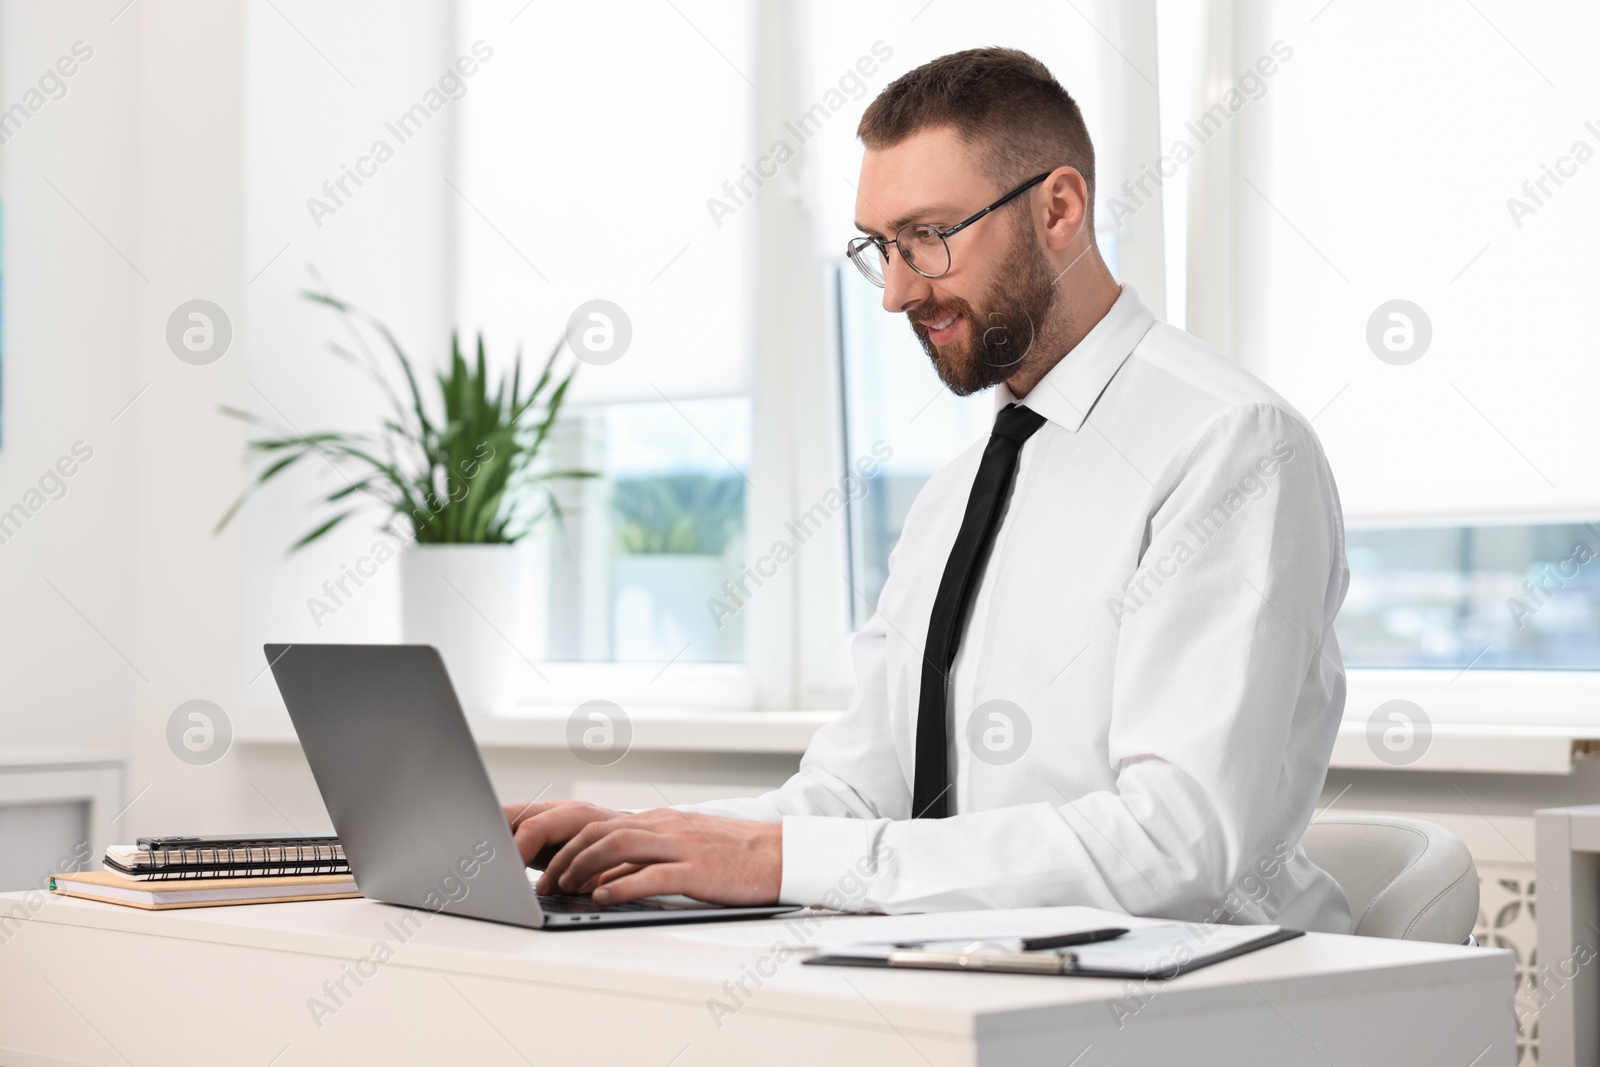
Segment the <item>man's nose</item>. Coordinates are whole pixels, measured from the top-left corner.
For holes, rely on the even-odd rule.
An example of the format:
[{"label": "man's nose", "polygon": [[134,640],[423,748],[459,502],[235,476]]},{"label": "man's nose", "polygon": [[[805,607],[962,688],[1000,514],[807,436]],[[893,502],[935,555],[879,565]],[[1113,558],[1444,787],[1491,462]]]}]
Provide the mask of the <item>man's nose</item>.
[{"label": "man's nose", "polygon": [[932,293],[929,280],[911,268],[895,248],[891,246],[885,265],[885,287],[882,307],[890,313],[904,313],[927,301]]}]

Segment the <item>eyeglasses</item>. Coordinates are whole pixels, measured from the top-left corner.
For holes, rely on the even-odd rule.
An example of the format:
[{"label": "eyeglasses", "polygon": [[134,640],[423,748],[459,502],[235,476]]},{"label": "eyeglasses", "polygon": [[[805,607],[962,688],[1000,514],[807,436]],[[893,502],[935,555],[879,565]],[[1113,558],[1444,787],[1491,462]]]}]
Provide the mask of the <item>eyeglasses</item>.
[{"label": "eyeglasses", "polygon": [[[943,231],[926,223],[910,223],[900,228],[892,240],[904,261],[918,274],[930,279],[940,278],[950,271],[951,255],[946,239],[1018,197],[1047,178],[1052,171],[1036,176],[963,221]],[[874,236],[863,236],[851,240],[847,246],[847,255],[865,277],[879,287],[885,287],[889,240]]]}]

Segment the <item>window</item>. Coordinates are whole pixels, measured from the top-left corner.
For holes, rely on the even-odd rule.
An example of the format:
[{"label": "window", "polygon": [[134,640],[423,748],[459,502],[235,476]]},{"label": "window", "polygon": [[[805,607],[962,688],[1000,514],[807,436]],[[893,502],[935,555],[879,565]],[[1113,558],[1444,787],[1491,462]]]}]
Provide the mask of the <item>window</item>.
[{"label": "window", "polygon": [[[549,345],[591,301],[606,300],[613,336],[628,338],[616,357],[581,362],[549,460],[553,468],[594,470],[602,477],[564,488],[561,527],[529,546],[528,600],[538,623],[528,651],[538,661],[649,663],[646,679],[671,665],[744,662],[746,618],[714,614],[706,603],[743,568],[751,444],[756,289],[750,259],[755,210],[718,218],[705,205],[754,153],[754,94],[740,72],[754,70],[754,18],[750,8],[688,1],[632,11],[624,33],[604,6],[532,7],[508,28],[504,13],[485,4],[462,7],[462,40],[490,39],[498,52],[460,103],[461,155],[451,197],[459,241],[458,301],[461,319],[487,332],[491,352]],[[627,79],[596,76],[595,56],[559,42],[606,40],[605,63],[631,73]],[[557,699],[531,668],[525,672],[524,699]],[[582,106],[560,104],[578,90]],[[667,700],[657,685],[648,699]]]},{"label": "window", "polygon": [[721,598],[723,582],[739,577],[744,558],[746,492],[751,434],[749,400],[730,399],[609,405],[571,411],[560,431],[551,464],[597,471],[603,478],[571,485],[563,494],[563,531],[545,546],[536,578],[549,595],[533,599],[547,605],[545,658],[562,661],[738,662],[744,659],[744,624],[739,612],[722,615],[708,609],[707,602]]},{"label": "window", "polygon": [[1585,562],[1600,545],[1594,527],[1581,521],[1600,511],[1600,499],[1585,450],[1571,446],[1590,425],[1600,366],[1579,354],[1587,341],[1575,332],[1600,278],[1588,237],[1600,224],[1600,173],[1588,173],[1598,143],[1589,115],[1555,105],[1555,86],[1592,97],[1593,69],[1573,44],[1600,33],[1600,11],[1574,4],[1555,20],[1500,2],[1453,10],[1358,3],[1331,7],[1313,21],[1286,8],[1260,7],[1238,28],[1228,69],[1243,70],[1264,53],[1281,57],[1277,73],[1233,121],[1234,139],[1195,163],[1212,194],[1191,207],[1232,217],[1227,256],[1211,241],[1190,254],[1190,292],[1208,278],[1201,301],[1190,299],[1190,323],[1219,321],[1205,306],[1232,306],[1235,335],[1227,349],[1312,419],[1337,479],[1348,523],[1351,588],[1337,625],[1345,661],[1352,668],[1435,668],[1459,690],[1489,669],[1593,670],[1600,666],[1594,567]]},{"label": "window", "polygon": [[1588,61],[1571,52],[1572,42],[1600,35],[1600,9],[1575,4],[1551,20],[1504,3],[1446,9],[1361,3],[1332,7],[1313,23],[1290,9],[1264,5],[1233,65],[1242,69],[1279,42],[1293,53],[1232,123],[1239,137],[1235,181],[1238,338],[1231,351],[1316,423],[1352,524],[1467,523],[1479,516],[1593,515],[1600,503],[1587,452],[1571,443],[1591,422],[1600,362],[1577,356],[1587,341],[1573,332],[1600,279],[1590,236],[1600,228],[1600,164],[1578,164],[1596,151],[1588,114],[1551,104],[1558,96],[1546,80],[1570,72],[1573,92],[1594,79]]},{"label": "window", "polygon": [[1350,667],[1600,670],[1600,532],[1593,523],[1565,524],[1355,528],[1347,532],[1352,584],[1336,624],[1345,664]]}]

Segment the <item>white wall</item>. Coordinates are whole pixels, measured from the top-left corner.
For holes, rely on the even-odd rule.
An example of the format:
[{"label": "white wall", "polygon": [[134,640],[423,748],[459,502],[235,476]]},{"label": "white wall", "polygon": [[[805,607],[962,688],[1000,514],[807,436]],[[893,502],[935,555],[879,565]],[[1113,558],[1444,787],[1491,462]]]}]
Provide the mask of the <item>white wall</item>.
[{"label": "white wall", "polygon": [[[230,819],[222,776],[180,764],[165,747],[166,718],[182,702],[200,697],[227,706],[235,702],[233,635],[239,615],[237,538],[212,538],[211,526],[237,480],[238,432],[218,422],[216,405],[237,400],[243,344],[240,113],[241,4],[172,2],[118,11],[118,4],[3,5],[4,97],[8,105],[79,39],[88,54],[60,99],[46,103],[2,149],[7,220],[5,326],[7,440],[0,458],[0,499],[17,499],[39,472],[80,438],[93,450],[60,501],[46,504],[0,552],[0,594],[8,608],[0,625],[0,665],[7,687],[0,723],[7,746],[116,748],[133,757],[127,795],[140,798],[117,828],[127,836],[205,811]],[[166,346],[166,322],[177,305],[197,297],[215,301],[234,319],[235,341],[220,361],[204,367],[181,362]]]},{"label": "white wall", "polygon": [[22,747],[127,746],[135,688],[148,688],[126,656],[148,677],[153,667],[138,660],[133,574],[138,536],[137,479],[141,408],[153,409],[167,390],[147,392],[131,411],[111,421],[143,385],[133,330],[152,287],[127,260],[150,277],[139,211],[137,179],[139,23],[127,14],[113,25],[87,8],[5,2],[0,13],[0,108],[18,104],[41,75],[80,40],[93,53],[66,82],[66,95],[43,104],[0,148],[0,178],[4,215],[4,441],[0,448],[0,510],[21,502],[46,469],[81,439],[94,454],[69,481],[66,497],[47,503],[0,548],[0,744]]},{"label": "white wall", "polygon": [[[329,318],[294,298],[312,261],[345,293],[381,312],[420,347],[443,348],[448,132],[443,123],[404,148],[375,185],[317,230],[303,200],[371,141],[367,128],[408,104],[438,76],[454,43],[448,4],[318,6],[165,0],[159,3],[0,4],[0,106],[9,107],[80,39],[93,55],[0,149],[5,211],[5,440],[0,452],[0,501],[25,503],[40,474],[81,438],[94,456],[0,548],[0,746],[117,749],[130,755],[129,808],[117,834],[288,828],[273,796],[309,787],[260,777],[241,748],[208,767],[186,766],[166,746],[166,720],[181,702],[205,698],[236,714],[253,668],[240,662],[246,640],[308,636],[272,622],[274,597],[296,602],[305,568],[337,568],[338,544],[286,571],[277,566],[291,538],[306,528],[305,485],[286,488],[220,537],[212,529],[241,484],[242,429],[217,411],[221,403],[262,410],[271,396],[297,424],[361,421],[366,412],[350,381],[328,371]],[[165,325],[176,305],[196,297],[217,302],[231,319],[235,338],[223,359],[206,367],[183,363],[166,347]],[[246,544],[268,560],[251,588],[244,585]]]}]

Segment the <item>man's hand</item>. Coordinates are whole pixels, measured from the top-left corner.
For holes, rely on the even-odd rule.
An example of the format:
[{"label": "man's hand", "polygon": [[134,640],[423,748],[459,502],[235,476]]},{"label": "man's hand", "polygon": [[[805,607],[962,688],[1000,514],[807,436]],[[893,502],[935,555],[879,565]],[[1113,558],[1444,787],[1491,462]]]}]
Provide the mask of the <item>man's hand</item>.
[{"label": "man's hand", "polygon": [[569,800],[550,801],[502,805],[522,858],[527,866],[543,870],[561,847],[589,823],[621,817],[624,813],[582,802]]},{"label": "man's hand", "polygon": [[755,905],[777,903],[782,877],[782,824],[744,821],[665,808],[636,813],[622,813],[568,800],[505,808],[524,861],[544,871],[537,888],[542,893],[562,892],[591,893],[598,903],[619,903],[655,894],[681,894],[712,903]]}]

